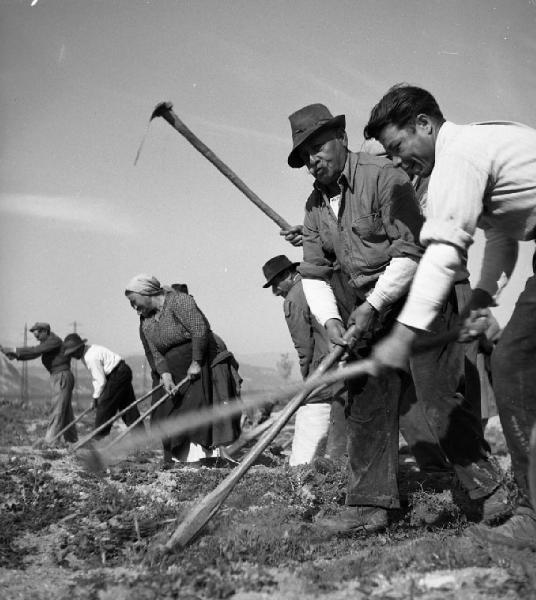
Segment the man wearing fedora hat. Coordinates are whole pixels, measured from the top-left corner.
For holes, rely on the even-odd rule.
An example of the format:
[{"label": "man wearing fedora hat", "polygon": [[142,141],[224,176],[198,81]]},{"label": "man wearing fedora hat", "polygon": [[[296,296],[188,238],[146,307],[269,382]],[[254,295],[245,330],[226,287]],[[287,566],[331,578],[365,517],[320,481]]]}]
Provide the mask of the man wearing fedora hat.
[{"label": "man wearing fedora hat", "polygon": [[[305,296],[312,312],[326,329],[330,339],[335,344],[346,345],[342,337],[346,328],[355,323],[360,346],[354,353],[359,357],[368,356],[374,343],[390,331],[404,302],[423,251],[418,238],[423,219],[408,175],[386,158],[363,152],[357,153],[349,151],[344,115],[333,117],[325,105],[313,104],[304,107],[289,116],[294,144],[287,163],[294,169],[305,165],[315,180],[312,192],[306,203],[303,230],[303,261],[300,265]],[[349,477],[346,508],[337,518],[324,520],[321,524],[335,533],[358,529],[376,531],[386,528],[389,510],[399,506],[397,478],[399,415],[404,403],[414,404],[405,391],[414,389],[406,375],[393,370],[376,377],[366,377],[349,383],[348,429]],[[499,485],[501,475],[488,459],[485,440],[475,432],[470,457],[462,454],[470,446],[441,444],[438,437],[436,444],[454,465],[460,481],[474,500],[489,497]],[[415,438],[420,426],[426,447],[435,450],[429,442],[432,431],[425,406],[415,432],[412,410],[401,416],[400,425],[403,434]],[[414,373],[419,402],[423,402],[422,391],[428,389],[431,373],[421,369]],[[446,375],[440,378],[446,389],[434,395],[433,402],[439,402],[454,393],[443,380]],[[461,416],[458,422],[443,421],[444,431],[465,420]],[[426,369],[435,363],[431,358]]]},{"label": "man wearing fedora hat", "polygon": [[[315,370],[329,350],[329,342],[325,330],[311,313],[303,292],[302,277],[297,271],[298,262],[292,262],[286,255],[279,255],[268,260],[262,268],[266,281],[264,288],[272,288],[273,295],[284,297],[283,310],[290,334],[298,355],[301,374],[304,380]],[[296,414],[295,429],[289,464],[294,466],[311,462],[314,458],[323,454],[335,459],[345,453],[344,386],[336,385],[327,388],[299,408]]]},{"label": "man wearing fedora hat", "polygon": [[[87,339],[82,339],[76,332],[66,336],[63,345],[63,351],[66,356],[82,360],[92,377],[93,387],[93,400],[96,407],[95,429],[113,417],[116,413],[134,402],[135,396],[132,384],[132,372],[121,356],[102,346],[94,344],[86,344]],[[127,426],[133,423],[140,415],[138,408],[134,406],[121,417]],[[94,438],[99,439],[109,434],[112,426],[111,424],[98,433]],[[136,427],[144,431],[144,425],[141,421]]]},{"label": "man wearing fedora hat", "polygon": [[[45,437],[45,443],[50,443],[60,431],[66,427],[74,418],[71,402],[74,385],[74,377],[70,367],[70,357],[66,357],[62,351],[62,339],[51,331],[50,324],[45,322],[36,322],[30,329],[39,344],[30,347],[0,348],[8,358],[23,361],[30,360],[41,357],[42,363],[50,375],[50,381],[53,393],[52,398],[52,410],[50,414]],[[64,432],[63,437],[66,442],[73,443],[78,440],[76,426],[74,425]]]}]

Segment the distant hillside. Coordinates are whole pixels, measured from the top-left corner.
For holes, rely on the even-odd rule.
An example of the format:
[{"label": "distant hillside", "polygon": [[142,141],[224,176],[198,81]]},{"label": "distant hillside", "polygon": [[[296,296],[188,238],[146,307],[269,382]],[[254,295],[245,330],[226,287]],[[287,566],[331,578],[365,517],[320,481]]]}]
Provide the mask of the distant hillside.
[{"label": "distant hillside", "polygon": [[[253,365],[241,362],[239,371],[243,381],[243,392],[269,390],[280,386],[283,382],[275,367],[271,368]],[[21,382],[21,362],[8,360],[4,355],[0,353],[0,400],[15,399],[20,398]],[[28,388],[30,398],[45,397],[50,397],[49,375],[39,359],[28,362]],[[133,355],[125,358],[133,372],[133,384],[137,395],[140,396],[151,389],[151,378],[144,355]],[[91,379],[89,373],[82,363],[78,361],[72,361],[72,368],[76,375],[77,387],[79,396],[90,396],[92,392]],[[281,355],[277,355],[276,363]]]},{"label": "distant hillside", "polygon": [[276,370],[277,369],[276,365],[281,358],[282,354],[287,353],[291,362],[293,363],[292,377],[299,377],[299,372],[297,356],[295,350],[290,350],[283,352],[264,352],[244,354],[235,354],[240,364],[244,363],[244,364]]}]

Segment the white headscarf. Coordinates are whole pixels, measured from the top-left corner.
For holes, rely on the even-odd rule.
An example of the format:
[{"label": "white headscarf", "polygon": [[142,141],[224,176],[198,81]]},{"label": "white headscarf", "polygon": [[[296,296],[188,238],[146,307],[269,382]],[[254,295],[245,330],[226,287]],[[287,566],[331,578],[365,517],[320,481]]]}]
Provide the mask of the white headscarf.
[{"label": "white headscarf", "polygon": [[156,277],[141,273],[135,276],[129,281],[126,287],[125,293],[133,292],[145,296],[152,296],[160,294],[164,291],[159,281]]}]

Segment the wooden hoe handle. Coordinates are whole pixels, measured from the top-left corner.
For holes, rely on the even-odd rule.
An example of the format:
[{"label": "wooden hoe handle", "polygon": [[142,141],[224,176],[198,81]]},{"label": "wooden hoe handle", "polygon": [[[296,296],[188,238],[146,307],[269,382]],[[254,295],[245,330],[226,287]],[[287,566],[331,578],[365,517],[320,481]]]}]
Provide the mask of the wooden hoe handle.
[{"label": "wooden hoe handle", "polygon": [[265,214],[280,227],[283,229],[290,229],[290,224],[276,212],[248,187],[240,177],[232,170],[207,146],[197,137],[175,113],[171,102],[161,102],[155,108],[151,116],[151,120],[156,117],[162,117],[177,131],[183,136],[228,179],[234,185],[252,202]]}]

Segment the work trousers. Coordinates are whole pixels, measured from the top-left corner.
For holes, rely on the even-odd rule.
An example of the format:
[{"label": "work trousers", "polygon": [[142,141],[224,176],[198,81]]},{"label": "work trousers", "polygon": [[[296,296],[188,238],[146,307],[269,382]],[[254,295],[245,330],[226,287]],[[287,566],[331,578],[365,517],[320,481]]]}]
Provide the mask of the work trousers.
[{"label": "work trousers", "polygon": [[519,489],[519,505],[525,507],[531,507],[528,481],[529,451],[529,444],[531,429],[536,421],[536,277],[531,275],[516,304],[511,318],[506,326],[492,355],[492,377],[497,406],[505,438],[511,455],[514,478]]},{"label": "work trousers", "polygon": [[[350,382],[348,386],[347,431],[349,470],[347,504],[399,508],[398,482],[398,437],[400,428],[410,447],[422,461],[427,455],[436,457],[440,463],[452,465],[461,483],[473,499],[487,497],[500,483],[503,475],[489,456],[489,447],[484,438],[478,412],[479,400],[478,393],[466,399],[463,393],[466,382],[466,348],[463,344],[452,343],[440,348],[432,348],[411,359],[411,376],[400,372],[392,371],[378,377],[365,376]],[[433,336],[443,333],[458,324],[458,300],[452,293],[433,325]],[[401,301],[384,320],[383,327],[378,328],[365,347],[358,351],[360,359],[368,356],[373,345],[390,330],[402,303]],[[479,388],[476,370],[470,381]],[[345,304],[351,291],[347,292]]]},{"label": "work trousers", "polygon": [[[129,366],[122,360],[107,377],[106,383],[102,392],[97,401],[97,407],[95,421],[95,428],[97,428],[114,416],[119,411],[125,408],[135,400],[135,396],[132,384],[132,372]],[[131,425],[140,415],[138,408],[135,405],[122,415],[122,419],[127,426]],[[98,439],[107,436],[110,432],[112,425],[111,424],[102,429],[96,437]],[[135,428],[144,431],[144,425],[141,421]]]},{"label": "work trousers", "polygon": [[326,448],[325,455],[333,460],[337,460],[346,455],[346,426],[345,407],[347,403],[347,390],[344,388],[334,396],[331,403],[330,418],[330,423]]},{"label": "work trousers", "polygon": [[289,466],[295,466],[312,462],[316,457],[323,456],[325,452],[330,422],[331,404],[324,402],[304,404],[297,410],[295,420],[294,433],[291,452],[289,459]]},{"label": "work trousers", "polygon": [[[410,386],[401,400],[400,413],[400,428],[419,464],[434,456],[452,466],[460,482],[472,499],[479,499],[489,495],[501,483],[502,475],[494,460],[490,460],[490,448],[484,437],[481,418],[481,396],[480,381],[476,362],[478,342],[469,344],[449,343],[413,355],[409,363],[414,385],[414,395]],[[438,337],[459,326],[459,311],[469,300],[471,292],[469,284],[455,284],[441,312],[432,325],[432,333],[421,334],[420,339]]]},{"label": "work trousers", "polygon": [[[69,370],[65,370],[57,373],[50,373],[50,382],[52,390],[52,409],[50,414],[45,437],[45,442],[50,443],[61,430],[74,420],[74,416],[71,402],[74,385],[74,378],[73,373]],[[76,425],[73,425],[64,432],[63,437],[66,442],[76,442],[78,439]]]}]

